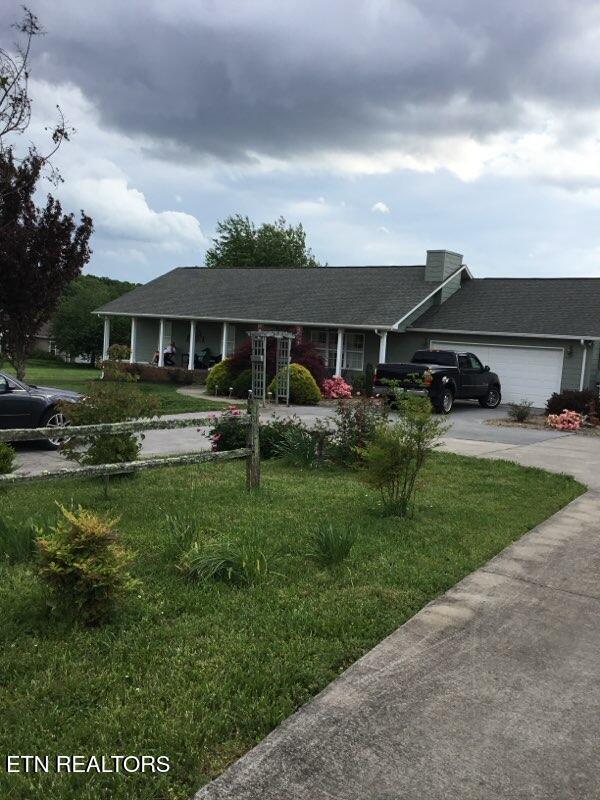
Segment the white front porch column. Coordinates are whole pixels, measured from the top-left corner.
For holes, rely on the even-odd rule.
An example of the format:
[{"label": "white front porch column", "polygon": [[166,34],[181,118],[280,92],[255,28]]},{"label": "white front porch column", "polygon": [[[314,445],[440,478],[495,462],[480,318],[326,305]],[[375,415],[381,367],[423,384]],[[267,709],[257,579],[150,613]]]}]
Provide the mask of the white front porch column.
[{"label": "white front porch column", "polygon": [[387,331],[386,331],[379,334],[380,338],[379,353],[379,363],[385,363],[386,359],[387,335]]},{"label": "white front porch column", "polygon": [[109,317],[104,317],[103,339],[103,343],[102,360],[104,361],[108,360],[109,355],[110,339],[110,334],[111,322]]},{"label": "white front porch column", "polygon": [[193,370],[195,365],[195,355],[196,333],[196,321],[191,319],[190,324],[190,334],[189,349],[188,366],[188,370]]},{"label": "white front porch column", "polygon": [[164,364],[164,335],[165,321],[162,317],[160,320],[159,329],[158,352],[159,356],[158,361],[158,366],[163,368]]},{"label": "white front porch column", "polygon": [[223,321],[222,326],[222,335],[221,354],[223,361],[227,357],[228,337],[228,323]]},{"label": "white front porch column", "polygon": [[336,354],[335,375],[337,376],[341,376],[342,368],[343,350],[344,332],[344,328],[338,328],[337,335],[337,345]]},{"label": "white front porch column", "polygon": [[136,363],[137,359],[137,318],[132,316],[131,321],[131,328],[130,351],[130,363],[132,364]]}]

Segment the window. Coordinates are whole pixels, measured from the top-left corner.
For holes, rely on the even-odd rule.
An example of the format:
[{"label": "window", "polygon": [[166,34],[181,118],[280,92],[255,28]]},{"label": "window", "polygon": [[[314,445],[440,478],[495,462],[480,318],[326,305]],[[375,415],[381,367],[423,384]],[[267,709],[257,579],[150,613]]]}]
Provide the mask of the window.
[{"label": "window", "polygon": [[224,358],[228,357],[232,355],[235,349],[236,339],[236,326],[228,323],[227,330],[226,353],[222,355]]},{"label": "window", "polygon": [[[343,339],[342,369],[362,371],[364,367],[364,333],[345,333]],[[310,329],[310,339],[315,343],[317,351],[327,367],[335,369],[337,353],[337,329]]]},{"label": "window", "polygon": [[459,367],[463,370],[469,370],[475,372],[479,372],[483,371],[483,367],[481,363],[477,357],[471,353],[467,353],[467,354],[459,356]]},{"label": "window", "polygon": [[48,350],[49,354],[53,356],[57,356],[58,355],[58,351],[55,340],[50,339],[48,342]]},{"label": "window", "polygon": [[337,344],[337,331],[326,329],[310,329],[310,339],[315,343],[317,351],[325,363],[325,366],[335,368]]},{"label": "window", "polygon": [[345,333],[344,338],[343,369],[362,371],[364,367],[364,334],[360,333]]}]

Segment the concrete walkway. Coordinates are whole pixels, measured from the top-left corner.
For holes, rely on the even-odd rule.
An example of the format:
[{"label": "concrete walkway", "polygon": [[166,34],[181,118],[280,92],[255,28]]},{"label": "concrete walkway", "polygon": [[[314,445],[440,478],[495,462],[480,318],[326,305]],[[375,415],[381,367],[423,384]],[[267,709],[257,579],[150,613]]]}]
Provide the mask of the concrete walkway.
[{"label": "concrete walkway", "polygon": [[600,441],[569,436],[518,444],[451,438],[443,440],[446,450],[489,458],[503,458],[556,471],[568,472],[589,485],[589,491],[431,603],[361,659],[215,781],[196,794],[196,800],[426,800],[590,800],[600,797],[600,528]]}]

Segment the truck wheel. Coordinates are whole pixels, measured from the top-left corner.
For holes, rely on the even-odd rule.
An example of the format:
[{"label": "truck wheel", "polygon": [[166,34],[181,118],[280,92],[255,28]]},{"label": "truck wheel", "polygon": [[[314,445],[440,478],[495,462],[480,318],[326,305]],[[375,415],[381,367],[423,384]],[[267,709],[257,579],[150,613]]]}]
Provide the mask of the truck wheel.
[{"label": "truck wheel", "polygon": [[490,409],[496,408],[500,404],[501,400],[501,393],[498,387],[495,387],[490,388],[485,396],[479,399],[479,403],[482,407]]},{"label": "truck wheel", "polygon": [[436,413],[449,414],[453,407],[454,399],[454,395],[451,389],[447,388],[443,390],[443,391],[441,396],[434,406]]}]

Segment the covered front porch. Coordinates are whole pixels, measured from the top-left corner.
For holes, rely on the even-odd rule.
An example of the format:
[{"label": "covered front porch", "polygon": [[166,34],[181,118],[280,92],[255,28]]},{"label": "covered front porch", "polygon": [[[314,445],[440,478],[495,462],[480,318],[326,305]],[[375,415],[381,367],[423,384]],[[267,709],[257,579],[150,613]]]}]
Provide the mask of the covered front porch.
[{"label": "covered front porch", "polygon": [[[130,364],[156,364],[160,367],[171,366],[192,370],[206,366],[230,355],[235,350],[237,331],[235,325],[225,321],[192,320],[135,316],[131,318],[130,349]],[[104,316],[103,360],[107,360],[111,343],[111,316]],[[172,345],[175,350],[174,354],[167,352]]]},{"label": "covered front porch", "polygon": [[[375,365],[390,359],[398,360],[409,357],[409,350],[415,345],[404,341],[409,338],[405,334],[379,329],[303,326],[288,326],[232,321],[133,316],[131,320],[130,351],[130,363],[155,364],[160,367],[173,366],[189,370],[204,368],[232,354],[235,349],[246,337],[247,331],[258,328],[295,330],[297,334],[313,341],[330,374],[351,376],[364,371],[368,364]],[[111,339],[111,316],[105,315],[104,323],[103,359],[107,360]],[[173,344],[175,351],[171,358],[165,352]]]}]

